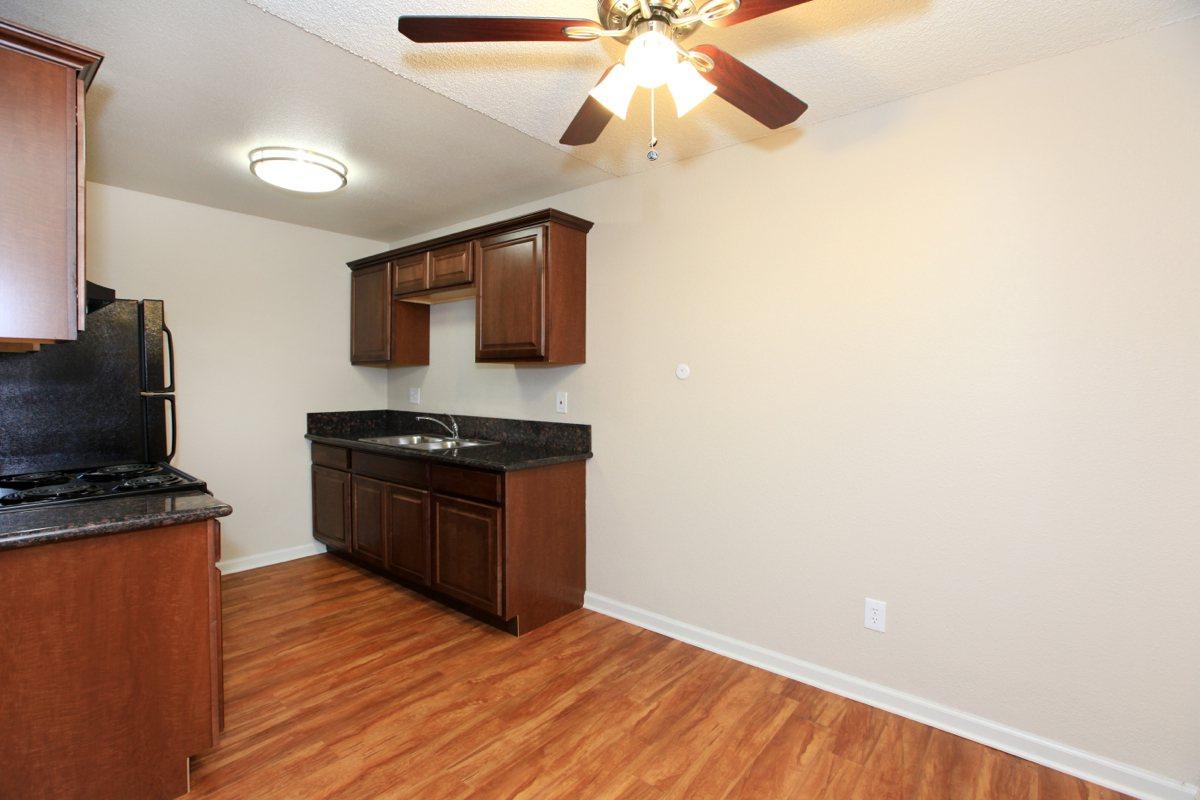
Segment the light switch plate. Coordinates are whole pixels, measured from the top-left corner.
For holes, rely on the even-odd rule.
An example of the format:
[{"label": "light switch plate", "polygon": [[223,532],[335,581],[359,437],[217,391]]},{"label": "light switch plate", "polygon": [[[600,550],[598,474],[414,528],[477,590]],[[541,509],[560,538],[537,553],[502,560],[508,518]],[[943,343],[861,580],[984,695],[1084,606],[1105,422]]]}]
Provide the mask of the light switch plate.
[{"label": "light switch plate", "polygon": [[559,391],[556,396],[556,410],[558,413],[565,414],[568,412],[568,392]]},{"label": "light switch plate", "polygon": [[413,404],[420,404],[421,400],[421,391],[420,387],[410,387],[408,391],[409,393],[409,402]]}]

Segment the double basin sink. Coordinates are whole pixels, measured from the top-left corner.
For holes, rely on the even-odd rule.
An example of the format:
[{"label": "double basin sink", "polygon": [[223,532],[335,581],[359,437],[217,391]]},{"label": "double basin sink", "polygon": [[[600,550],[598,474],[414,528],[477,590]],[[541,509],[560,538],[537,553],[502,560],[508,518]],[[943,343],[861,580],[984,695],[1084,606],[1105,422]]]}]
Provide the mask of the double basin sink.
[{"label": "double basin sink", "polygon": [[369,437],[360,438],[359,441],[414,450],[429,451],[450,450],[462,448],[498,444],[493,441],[456,438],[452,437],[420,434],[421,435],[408,435]]}]

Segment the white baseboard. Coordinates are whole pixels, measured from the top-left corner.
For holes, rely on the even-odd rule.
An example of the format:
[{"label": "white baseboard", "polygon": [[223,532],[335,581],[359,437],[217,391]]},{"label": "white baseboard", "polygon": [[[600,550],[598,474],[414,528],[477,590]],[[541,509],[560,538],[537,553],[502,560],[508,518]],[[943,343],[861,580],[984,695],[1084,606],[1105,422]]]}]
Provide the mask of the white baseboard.
[{"label": "white baseboard", "polygon": [[1196,786],[1182,783],[1060,743],[878,684],[738,640],[588,591],[585,595],[585,607],[698,647],[899,715],[977,742],[1119,792],[1146,800],[1194,800],[1200,795]]},{"label": "white baseboard", "polygon": [[301,545],[233,559],[223,560],[217,564],[223,574],[227,575],[293,560],[319,554],[326,552],[327,547],[315,541]]}]

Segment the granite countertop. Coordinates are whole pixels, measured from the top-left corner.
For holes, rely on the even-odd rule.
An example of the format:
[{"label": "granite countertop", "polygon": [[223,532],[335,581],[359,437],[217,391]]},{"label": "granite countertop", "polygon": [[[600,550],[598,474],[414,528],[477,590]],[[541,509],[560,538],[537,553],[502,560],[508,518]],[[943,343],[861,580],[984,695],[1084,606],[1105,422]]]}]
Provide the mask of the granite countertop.
[{"label": "granite countertop", "polygon": [[204,492],[190,491],[177,493],[154,494],[92,500],[40,508],[0,512],[0,550],[199,521],[226,516],[233,512],[230,506]]},{"label": "granite countertop", "polygon": [[[523,470],[592,458],[590,426],[585,425],[463,416],[456,416],[462,438],[493,441],[497,444],[439,451],[427,451],[363,442],[360,438],[420,433],[445,436],[446,432],[433,423],[416,419],[417,413],[392,410],[382,411],[309,413],[306,438],[312,441],[357,450],[499,472]],[[430,414],[444,420],[446,415]]]}]

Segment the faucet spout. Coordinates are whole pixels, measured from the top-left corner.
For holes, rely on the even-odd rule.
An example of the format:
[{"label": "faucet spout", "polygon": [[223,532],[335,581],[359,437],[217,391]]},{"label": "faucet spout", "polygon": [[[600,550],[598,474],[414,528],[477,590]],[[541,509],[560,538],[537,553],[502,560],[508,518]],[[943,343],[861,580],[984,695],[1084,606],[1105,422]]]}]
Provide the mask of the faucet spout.
[{"label": "faucet spout", "polygon": [[439,425],[447,431],[455,439],[460,439],[458,424],[453,415],[447,414],[446,416],[450,421],[451,425],[448,425],[444,422],[436,418],[428,416],[417,416],[415,420],[419,421],[424,420],[433,422]]}]

